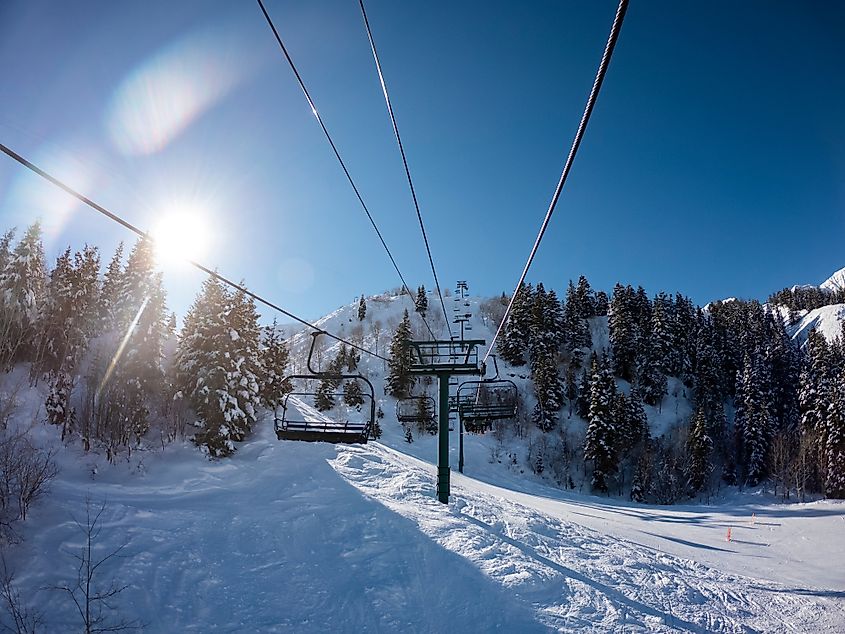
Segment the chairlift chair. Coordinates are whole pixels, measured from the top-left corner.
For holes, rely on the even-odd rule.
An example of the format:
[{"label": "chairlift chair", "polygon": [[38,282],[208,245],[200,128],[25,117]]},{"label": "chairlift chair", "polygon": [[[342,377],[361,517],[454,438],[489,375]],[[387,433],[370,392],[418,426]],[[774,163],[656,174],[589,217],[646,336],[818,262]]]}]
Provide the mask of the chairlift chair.
[{"label": "chairlift chair", "polygon": [[396,409],[397,420],[401,423],[429,423],[436,420],[436,405],[435,401],[432,397],[423,395],[424,396],[414,396],[398,399]]},{"label": "chairlift chair", "polygon": [[493,421],[511,419],[515,418],[517,411],[518,390],[516,385],[513,381],[499,378],[497,363],[494,355],[495,374],[493,378],[469,381],[465,381],[459,386],[456,398],[458,414],[464,427],[468,432],[481,433],[491,428]]},{"label": "chairlift chair", "polygon": [[363,405],[357,409],[362,412],[361,420],[333,420],[322,414],[313,414],[309,417],[303,410],[312,409],[304,400],[317,397],[317,391],[294,391],[287,394],[283,400],[281,419],[277,415],[274,422],[274,429],[279,440],[288,440],[335,443],[366,443],[375,424],[375,394],[373,384],[361,374],[348,374],[324,372],[318,372],[313,369],[311,363],[317,337],[324,333],[319,331],[314,333],[307,363],[310,374],[296,374],[287,376],[285,380],[329,380],[339,387],[326,395],[336,399],[342,399],[343,393],[340,387],[345,381],[353,380],[362,382],[366,388],[362,390]]}]

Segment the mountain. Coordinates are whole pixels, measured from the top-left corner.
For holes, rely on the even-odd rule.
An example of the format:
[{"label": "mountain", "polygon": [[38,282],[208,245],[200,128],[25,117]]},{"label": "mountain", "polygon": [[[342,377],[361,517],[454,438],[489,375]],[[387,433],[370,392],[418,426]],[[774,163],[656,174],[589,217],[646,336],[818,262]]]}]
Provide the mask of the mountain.
[{"label": "mountain", "polygon": [[845,267],[836,272],[819,286],[823,289],[832,291],[845,290]]}]

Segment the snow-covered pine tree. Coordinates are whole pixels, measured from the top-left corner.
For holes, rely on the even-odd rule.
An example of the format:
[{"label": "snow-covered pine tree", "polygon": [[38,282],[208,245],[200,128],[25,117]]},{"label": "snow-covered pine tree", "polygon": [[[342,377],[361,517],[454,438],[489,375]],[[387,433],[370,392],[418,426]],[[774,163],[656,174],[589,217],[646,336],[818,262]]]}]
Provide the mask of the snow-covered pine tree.
[{"label": "snow-covered pine tree", "polygon": [[11,254],[11,244],[14,238],[16,231],[15,227],[6,231],[0,239],[0,273],[4,270]]},{"label": "snow-covered pine tree", "polygon": [[363,394],[360,385],[357,380],[351,379],[344,382],[343,387],[343,400],[345,404],[351,407],[361,408],[359,407],[364,404]]},{"label": "snow-covered pine tree", "polygon": [[585,420],[588,418],[591,398],[592,368],[596,367],[598,360],[597,354],[593,351],[588,362],[582,370],[578,383],[578,394],[576,400],[576,411],[578,416]]},{"label": "snow-covered pine tree", "polygon": [[[225,359],[231,363],[227,369],[227,383],[226,394],[220,394],[220,401],[225,420],[233,426],[235,440],[241,441],[250,433],[257,419],[257,410],[260,404],[260,388],[258,379],[261,369],[261,329],[259,323],[259,318],[254,299],[242,291],[238,290],[234,293],[229,322],[230,355]],[[227,404],[223,406],[224,398]]]},{"label": "snow-covered pine tree", "polygon": [[603,290],[596,293],[595,311],[595,316],[607,316],[609,309],[609,303],[610,301],[607,293]]},{"label": "snow-covered pine tree", "polygon": [[637,315],[634,290],[629,286],[625,287],[617,283],[614,289],[609,309],[608,321],[610,346],[612,354],[615,374],[625,380],[633,383],[639,350]]},{"label": "snow-covered pine tree", "polygon": [[134,246],[123,272],[115,306],[116,323],[119,335],[123,338],[116,351],[114,371],[109,380],[111,384],[111,393],[120,403],[118,411],[122,414],[109,422],[118,426],[111,438],[119,439],[121,444],[127,444],[132,435],[138,443],[149,428],[150,408],[158,405],[164,386],[163,351],[168,320],[161,272],[157,271],[154,251],[152,242],[142,238]]},{"label": "snow-covered pine tree", "polygon": [[282,331],[278,326],[275,318],[272,325],[264,327],[261,356],[261,369],[259,386],[260,390],[260,397],[263,404],[274,411],[278,408],[287,393],[293,390],[289,380],[285,379],[287,366],[289,362],[289,350]]},{"label": "snow-covered pine tree", "polygon": [[101,331],[110,332],[117,329],[117,321],[116,308],[120,291],[123,285],[123,260],[124,244],[120,241],[108,265],[104,276],[99,303],[100,325]]},{"label": "snow-covered pine tree", "polygon": [[583,319],[588,319],[597,315],[596,297],[586,277],[582,274],[579,278],[573,299],[579,316]]},{"label": "snow-covered pine tree", "polygon": [[557,424],[559,412],[563,404],[563,390],[558,373],[557,367],[553,359],[544,355],[532,363],[532,378],[536,402],[532,415],[532,421],[544,432],[551,431]]},{"label": "snow-covered pine tree", "polygon": [[359,321],[363,321],[366,317],[367,309],[366,303],[363,293],[359,300],[357,313],[357,317]]},{"label": "snow-covered pine tree", "polygon": [[746,480],[750,487],[760,483],[766,474],[770,441],[774,433],[774,421],[771,409],[771,386],[769,370],[762,352],[747,356],[743,373],[744,421],[742,436],[745,462]]},{"label": "snow-covered pine tree", "polygon": [[417,294],[415,300],[415,311],[425,317],[428,307],[428,303],[427,294],[424,285],[420,285],[417,290]]},{"label": "snow-covered pine tree", "polygon": [[839,372],[834,378],[830,401],[828,407],[827,430],[824,448],[824,455],[826,467],[824,492],[827,498],[845,499],[845,366]]},{"label": "snow-covered pine tree", "polygon": [[583,316],[584,309],[579,303],[577,292],[574,285],[570,280],[564,304],[562,319],[562,335],[564,352],[569,356],[570,364],[576,367],[581,367],[584,351],[590,348],[592,344],[588,321]]},{"label": "snow-covered pine tree", "polygon": [[648,423],[647,415],[643,406],[643,401],[640,393],[637,387],[633,385],[628,400],[628,427],[626,435],[631,446],[636,446],[648,440],[650,435]]},{"label": "snow-covered pine tree", "polygon": [[40,223],[35,221],[27,230],[25,234],[9,256],[5,266],[0,273],[0,367],[9,368],[17,361],[30,360],[34,353],[34,334],[41,304],[44,297],[47,280],[47,275]]},{"label": "snow-covered pine tree", "polygon": [[713,443],[708,431],[708,423],[707,416],[703,408],[699,407],[695,412],[691,420],[686,445],[687,458],[685,471],[688,491],[691,496],[697,495],[706,485],[713,469],[711,458]]},{"label": "snow-covered pine tree", "polygon": [[593,462],[592,489],[607,493],[609,480],[617,469],[616,447],[617,443],[617,433],[612,416],[612,405],[615,398],[616,388],[607,360],[603,358],[601,361],[595,361],[591,371],[592,377],[590,388],[590,406],[587,429],[585,438],[584,459]]},{"label": "snow-covered pine tree", "polygon": [[652,350],[652,354],[660,371],[665,375],[671,373],[674,368],[681,364],[673,359],[678,354],[673,348],[673,339],[675,330],[674,321],[675,312],[672,297],[661,291],[654,297],[652,316],[652,335],[650,339]]},{"label": "snow-covered pine tree", "polygon": [[70,246],[58,256],[54,267],[50,272],[44,300],[40,305],[37,323],[37,341],[32,370],[35,378],[45,373],[56,373],[69,364],[71,342],[78,338],[73,330],[73,317],[75,313],[73,282],[73,269]]},{"label": "snow-covered pine tree", "polygon": [[525,353],[528,347],[531,324],[531,315],[534,291],[531,285],[523,283],[518,290],[508,319],[504,326],[497,344],[497,350],[500,357],[509,364],[515,366],[521,366],[526,364]]},{"label": "snow-covered pine tree", "polygon": [[388,363],[388,373],[385,384],[386,393],[396,398],[406,397],[413,382],[413,378],[410,374],[410,342],[412,338],[412,332],[410,319],[407,308],[404,312],[402,320],[394,333],[390,346],[390,359]]},{"label": "snow-covered pine tree", "polygon": [[667,379],[661,368],[660,361],[651,338],[648,338],[641,342],[637,372],[637,383],[644,401],[648,404],[654,406],[660,406],[667,393]]}]

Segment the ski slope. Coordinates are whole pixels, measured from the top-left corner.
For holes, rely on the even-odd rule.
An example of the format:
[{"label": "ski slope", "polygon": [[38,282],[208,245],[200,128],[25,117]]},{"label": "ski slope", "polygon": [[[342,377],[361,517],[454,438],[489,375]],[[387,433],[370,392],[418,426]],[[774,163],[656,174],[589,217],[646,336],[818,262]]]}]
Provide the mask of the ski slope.
[{"label": "ski slope", "polygon": [[[845,624],[842,541],[845,513],[843,505],[815,504],[786,507],[757,506],[757,524],[735,527],[736,542],[725,543],[720,518],[733,510],[631,508],[585,496],[554,497],[512,490],[455,474],[450,506],[435,502],[433,465],[379,443],[357,446],[277,441],[267,420],[231,459],[209,462],[188,444],[137,454],[131,464],[107,467],[69,447],[63,454],[64,469],[47,502],[36,508],[25,527],[25,542],[9,558],[24,594],[47,615],[47,631],[78,631],[70,601],[45,587],[73,579],[76,564],[69,554],[81,546],[79,529],[72,520],[83,515],[86,497],[108,503],[98,552],[105,553],[126,542],[125,556],[102,567],[103,580],[115,579],[128,586],[117,602],[125,617],[143,619],[149,632],[352,632],[541,631],[841,632]],[[800,557],[788,556],[800,517],[804,538],[813,542]],[[682,526],[698,525],[692,534]]]}]

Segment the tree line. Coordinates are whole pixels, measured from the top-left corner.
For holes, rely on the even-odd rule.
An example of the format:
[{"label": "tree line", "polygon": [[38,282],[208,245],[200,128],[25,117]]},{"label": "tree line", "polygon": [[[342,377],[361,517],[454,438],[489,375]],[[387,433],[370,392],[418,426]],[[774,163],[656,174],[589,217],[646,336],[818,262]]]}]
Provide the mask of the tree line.
[{"label": "tree line", "polygon": [[50,390],[45,404],[48,421],[60,427],[63,438],[78,434],[86,451],[95,445],[104,448],[110,460],[142,443],[154,431],[162,444],[178,437],[191,437],[212,456],[229,455],[254,426],[258,406],[276,407],[289,387],[283,379],[289,356],[284,337],[276,323],[262,328],[253,299],[241,291],[232,292],[211,277],[204,283],[178,334],[176,316],[167,310],[161,272],[157,270],[152,242],[139,238],[124,259],[124,244],[119,245],[103,271],[98,247],[87,245],[75,253],[68,247],[50,267],[46,261],[40,225],[35,222],[15,244],[15,230],[6,231],[0,243],[0,367],[4,372],[27,366],[31,384],[47,381]]}]

